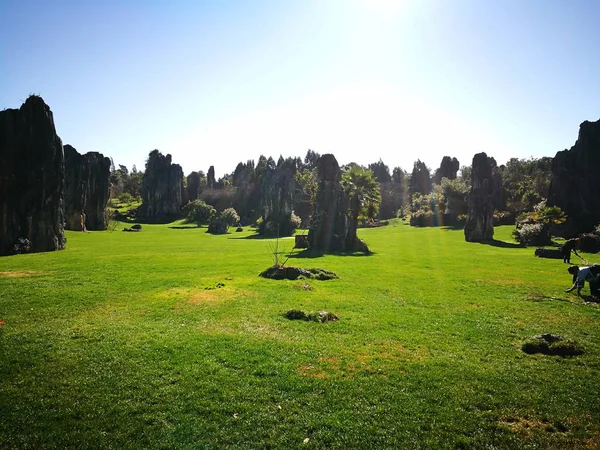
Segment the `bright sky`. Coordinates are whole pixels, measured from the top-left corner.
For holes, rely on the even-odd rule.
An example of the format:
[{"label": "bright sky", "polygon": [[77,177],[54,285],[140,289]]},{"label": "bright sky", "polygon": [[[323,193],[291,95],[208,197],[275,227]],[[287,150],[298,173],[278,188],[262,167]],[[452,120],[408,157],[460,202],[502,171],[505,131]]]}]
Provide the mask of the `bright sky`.
[{"label": "bright sky", "polygon": [[365,165],[382,159],[391,169],[397,165],[410,172],[417,157],[435,170],[445,155],[458,158],[462,165],[470,164],[475,153],[484,151],[501,163],[511,158],[552,156],[575,143],[580,122],[600,119],[600,2],[596,0],[251,0],[190,0],[186,1],[134,0],[0,0],[0,109],[19,107],[29,94],[40,94],[52,108],[59,136],[81,152],[98,151],[113,158],[116,164],[143,167],[149,152],[157,148],[182,166],[185,174],[215,166],[217,177],[234,170],[238,162],[265,156],[305,156],[307,150],[335,154],[341,165],[353,161]]}]

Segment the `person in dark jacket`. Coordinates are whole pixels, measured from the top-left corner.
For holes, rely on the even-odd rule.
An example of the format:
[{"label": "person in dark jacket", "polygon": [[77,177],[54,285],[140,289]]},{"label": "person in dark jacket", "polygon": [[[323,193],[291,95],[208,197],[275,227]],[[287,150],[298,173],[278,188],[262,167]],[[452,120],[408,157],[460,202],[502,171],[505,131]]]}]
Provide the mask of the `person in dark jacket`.
[{"label": "person in dark jacket", "polygon": [[573,238],[568,240],[562,245],[561,250],[563,257],[563,262],[566,263],[570,263],[571,251],[573,251],[578,257],[579,255],[577,252],[577,248],[579,245],[579,239],[577,238]]}]

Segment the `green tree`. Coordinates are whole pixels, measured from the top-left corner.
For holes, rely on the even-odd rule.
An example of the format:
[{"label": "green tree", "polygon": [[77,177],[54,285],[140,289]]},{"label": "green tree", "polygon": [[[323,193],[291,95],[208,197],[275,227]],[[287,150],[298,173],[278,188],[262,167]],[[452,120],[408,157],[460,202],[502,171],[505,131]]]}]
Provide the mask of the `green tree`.
[{"label": "green tree", "polygon": [[371,219],[374,218],[378,211],[381,200],[380,187],[370,170],[353,164],[342,176],[342,187],[348,196],[350,203],[349,212],[355,223],[360,216]]},{"label": "green tree", "polygon": [[431,191],[432,186],[430,172],[429,168],[421,160],[417,160],[414,164],[409,183],[409,191],[411,196],[416,193],[429,194]]},{"label": "green tree", "polygon": [[452,179],[446,178],[442,178],[440,184],[442,193],[445,198],[445,203],[446,209],[444,212],[448,214],[465,214],[467,211],[467,203],[466,199],[470,189],[468,185],[464,181],[459,178]]},{"label": "green tree", "polygon": [[207,204],[201,200],[195,200],[188,203],[183,209],[183,214],[187,217],[188,221],[196,223],[200,227],[202,223],[207,223],[215,216],[216,212],[215,208]]}]

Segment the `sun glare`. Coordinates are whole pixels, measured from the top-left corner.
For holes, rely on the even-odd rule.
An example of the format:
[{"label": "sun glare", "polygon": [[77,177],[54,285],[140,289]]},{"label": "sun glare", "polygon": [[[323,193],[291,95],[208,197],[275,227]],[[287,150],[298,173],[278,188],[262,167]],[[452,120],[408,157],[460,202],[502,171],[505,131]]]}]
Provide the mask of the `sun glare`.
[{"label": "sun glare", "polygon": [[360,6],[366,10],[377,14],[387,19],[392,19],[405,12],[408,5],[408,0],[360,0],[359,2]]}]

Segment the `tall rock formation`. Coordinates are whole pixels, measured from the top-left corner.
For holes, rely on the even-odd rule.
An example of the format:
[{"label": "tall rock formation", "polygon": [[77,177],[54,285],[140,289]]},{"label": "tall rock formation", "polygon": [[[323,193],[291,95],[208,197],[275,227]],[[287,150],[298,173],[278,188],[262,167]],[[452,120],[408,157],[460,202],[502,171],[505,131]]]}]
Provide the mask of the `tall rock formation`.
[{"label": "tall rock formation", "polygon": [[489,241],[493,239],[494,231],[493,219],[494,205],[494,200],[497,196],[497,192],[501,186],[501,180],[494,158],[489,157],[484,153],[480,153],[475,155],[473,159],[471,176],[472,184],[471,190],[467,197],[468,217],[464,230],[465,240],[469,242],[474,242]]},{"label": "tall rock formation", "polygon": [[193,170],[187,177],[187,185],[186,189],[187,193],[187,201],[191,202],[199,198],[201,185],[201,178],[199,173]]},{"label": "tall rock formation", "polygon": [[556,233],[564,237],[572,237],[583,232],[590,232],[600,221],[600,120],[593,122],[585,121],[580,126],[578,138],[570,150],[559,151],[553,159],[551,168],[553,177],[550,185],[547,202],[548,206],[558,206],[568,215],[567,221],[563,225],[556,227]]},{"label": "tall rock formation", "polygon": [[141,217],[160,220],[177,217],[181,213],[183,184],[183,172],[181,167],[177,164],[172,164],[172,158],[170,154],[164,156],[157,150],[153,150],[149,155],[146,165],[142,183],[142,204],[140,208],[140,213]]},{"label": "tall rock formation", "polygon": [[30,251],[36,252],[59,250],[65,248],[63,200],[65,169],[62,143],[56,132],[52,113],[41,97],[31,95],[19,109],[8,109],[0,112],[0,255],[12,254],[17,239],[24,238],[30,241]]},{"label": "tall rock formation", "polygon": [[[340,184],[342,175],[338,162],[333,154],[325,154],[320,157],[317,163],[317,175],[318,185],[316,199],[308,237],[310,247],[326,251],[343,251],[348,250],[348,230],[355,227],[349,227],[348,204],[348,199]],[[354,242],[355,238],[350,240]]]},{"label": "tall rock formation", "polygon": [[291,215],[293,211],[293,206],[296,187],[296,177],[297,169],[296,160],[293,158],[284,159],[282,157],[275,168],[268,168],[263,177],[262,181],[261,192],[262,203],[261,205],[263,221],[257,230],[261,234],[271,236],[291,236],[298,225],[293,223],[291,219]]},{"label": "tall rock formation", "polygon": [[457,174],[460,167],[459,161],[454,157],[444,156],[442,160],[439,168],[437,169],[433,178],[435,184],[440,184],[442,178],[455,179],[457,178]]},{"label": "tall rock formation", "polygon": [[215,172],[214,166],[210,166],[207,173],[207,188],[209,189],[213,189],[217,187],[216,185]]},{"label": "tall rock formation", "polygon": [[91,230],[105,230],[107,226],[105,215],[105,210],[109,199],[110,181],[110,159],[97,152],[89,152],[84,155],[79,154],[76,149],[69,145],[64,145],[65,163],[65,228],[69,230],[80,230],[80,215],[83,210],[86,216],[86,229]]}]

